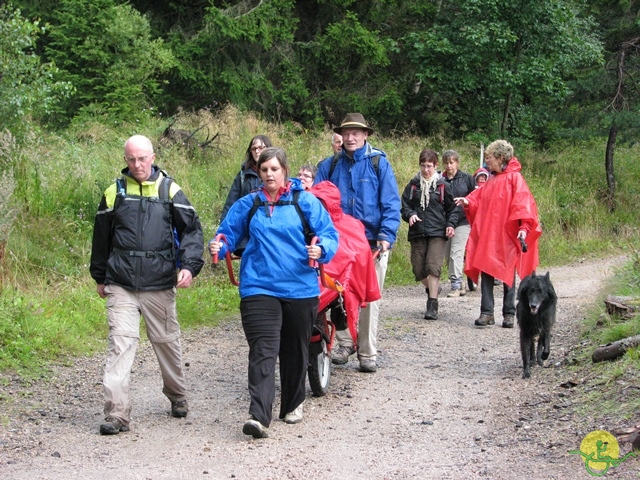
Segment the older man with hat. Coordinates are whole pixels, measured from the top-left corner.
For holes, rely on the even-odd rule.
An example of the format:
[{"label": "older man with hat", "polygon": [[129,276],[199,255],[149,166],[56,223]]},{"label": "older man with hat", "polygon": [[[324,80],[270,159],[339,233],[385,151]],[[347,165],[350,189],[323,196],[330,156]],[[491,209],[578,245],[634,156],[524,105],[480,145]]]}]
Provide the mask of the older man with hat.
[{"label": "older man with hat", "polygon": [[[319,164],[315,184],[327,179],[337,186],[341,195],[341,207],[344,212],[358,219],[364,224],[366,235],[372,250],[380,250],[376,268],[380,292],[382,292],[391,247],[394,243],[400,222],[400,196],[393,170],[384,152],[371,146],[367,138],[375,132],[360,113],[348,113],[338,128],[333,129],[335,133],[342,135],[343,141],[342,150],[324,160]],[[337,337],[339,346],[332,353],[332,361],[336,364],[346,364],[350,356],[357,351],[360,372],[375,372],[377,368],[377,328],[380,304],[379,299],[361,310],[358,329],[357,348],[348,330],[338,330]]]}]

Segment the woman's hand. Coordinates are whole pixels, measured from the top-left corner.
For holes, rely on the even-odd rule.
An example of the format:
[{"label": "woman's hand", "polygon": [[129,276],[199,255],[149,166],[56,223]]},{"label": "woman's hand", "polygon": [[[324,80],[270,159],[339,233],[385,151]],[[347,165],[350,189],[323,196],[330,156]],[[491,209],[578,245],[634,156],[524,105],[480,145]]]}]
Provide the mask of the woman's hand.
[{"label": "woman's hand", "polygon": [[307,245],[306,247],[308,255],[309,260],[319,260],[322,254],[322,250],[320,246],[316,245]]},{"label": "woman's hand", "polygon": [[457,206],[462,206],[464,207],[469,205],[469,204],[468,200],[464,197],[457,197],[455,198],[454,199],[454,203],[455,202]]},{"label": "woman's hand", "polygon": [[420,222],[422,221],[416,213],[409,218],[409,225],[411,226],[415,224],[416,222]]},{"label": "woman's hand", "polygon": [[214,255],[220,252],[222,246],[222,242],[211,241],[209,244],[209,250],[212,257]]},{"label": "woman's hand", "polygon": [[517,235],[517,238],[524,240],[526,239],[527,233],[526,231],[521,229],[521,231],[520,229]]},{"label": "woman's hand", "polygon": [[454,228],[449,226],[450,227],[446,227],[445,233],[446,233],[447,238],[453,238],[455,235],[455,230]]}]

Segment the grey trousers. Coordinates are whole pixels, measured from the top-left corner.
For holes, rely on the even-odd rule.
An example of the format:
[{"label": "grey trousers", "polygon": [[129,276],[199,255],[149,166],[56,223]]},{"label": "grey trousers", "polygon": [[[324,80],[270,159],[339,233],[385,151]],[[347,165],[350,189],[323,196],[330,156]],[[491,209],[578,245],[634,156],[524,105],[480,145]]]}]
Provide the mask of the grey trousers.
[{"label": "grey trousers", "polygon": [[180,340],[180,330],[176,313],[176,288],[157,291],[131,291],[115,285],[107,285],[104,292],[108,295],[106,303],[109,334],[107,356],[103,379],[104,403],[104,418],[117,418],[125,425],[129,425],[132,406],[130,395],[130,376],[140,336],[140,320],[141,314],[145,322],[148,336],[157,358],[163,379],[163,393],[172,401],[181,401],[186,399],[186,383],[184,375]]}]

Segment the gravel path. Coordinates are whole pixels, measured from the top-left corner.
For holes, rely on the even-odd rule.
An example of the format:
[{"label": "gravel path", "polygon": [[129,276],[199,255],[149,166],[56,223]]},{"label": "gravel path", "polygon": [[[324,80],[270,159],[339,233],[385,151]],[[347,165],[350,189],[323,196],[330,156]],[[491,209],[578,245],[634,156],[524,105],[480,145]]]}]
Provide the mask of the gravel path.
[{"label": "gravel path", "polygon": [[[161,393],[159,371],[148,342],[140,346],[131,385],[134,407],[131,432],[109,437],[97,434],[102,417],[101,377],[103,357],[78,359],[72,366],[56,368],[54,377],[26,386],[15,377],[0,389],[0,479],[308,479],[523,479],[591,479],[579,457],[567,452],[578,448],[585,435],[595,429],[611,430],[617,421],[601,426],[580,415],[572,400],[577,388],[562,387],[572,376],[564,367],[578,343],[579,324],[602,282],[623,259],[617,257],[549,269],[560,301],[550,357],[544,368],[534,367],[531,380],[522,380],[517,328],[505,330],[498,325],[480,330],[472,326],[479,312],[479,291],[454,299],[444,298],[447,286],[440,299],[440,320],[433,322],[422,320],[425,301],[424,290],[417,286],[386,289],[381,314],[378,373],[360,374],[355,358],[344,366],[334,366],[329,393],[321,399],[307,395],[304,422],[295,426],[273,421],[268,439],[254,440],[242,434],[241,428],[247,414],[246,359],[248,350],[237,317],[217,328],[201,330],[182,336],[189,385],[191,414],[185,419],[173,419],[168,412],[169,403]],[[612,469],[607,478],[638,478],[638,464],[634,459]],[[496,312],[502,306],[496,294]]]}]

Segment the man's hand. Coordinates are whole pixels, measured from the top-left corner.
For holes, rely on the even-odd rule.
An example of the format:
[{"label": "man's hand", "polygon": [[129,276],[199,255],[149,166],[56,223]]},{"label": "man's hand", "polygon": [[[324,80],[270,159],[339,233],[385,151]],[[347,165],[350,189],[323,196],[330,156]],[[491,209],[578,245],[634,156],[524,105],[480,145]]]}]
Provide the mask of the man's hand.
[{"label": "man's hand", "polygon": [[108,296],[104,293],[105,285],[106,284],[97,284],[96,289],[98,294],[101,298],[105,298]]},{"label": "man's hand", "polygon": [[383,240],[379,240],[378,239],[377,244],[380,249],[381,253],[383,253],[387,251],[390,247],[390,243],[387,241]]},{"label": "man's hand", "polygon": [[193,278],[191,271],[186,269],[182,269],[180,270],[179,270],[177,278],[178,280],[177,284],[177,288],[187,288],[191,285]]}]

